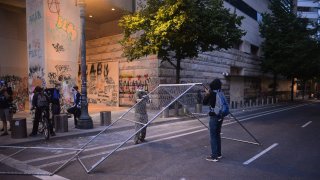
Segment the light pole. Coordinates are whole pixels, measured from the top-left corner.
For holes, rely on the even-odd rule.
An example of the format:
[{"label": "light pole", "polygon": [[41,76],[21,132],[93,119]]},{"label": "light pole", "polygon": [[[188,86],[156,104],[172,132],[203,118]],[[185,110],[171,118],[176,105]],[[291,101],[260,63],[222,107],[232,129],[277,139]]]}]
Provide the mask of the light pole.
[{"label": "light pole", "polygon": [[80,43],[81,45],[81,114],[79,119],[77,123],[77,128],[82,129],[92,129],[93,127],[93,122],[91,118],[88,113],[87,89],[86,65],[86,44],[85,27],[86,7],[86,5],[85,0],[78,0],[77,3],[79,5],[80,9],[81,39]]}]

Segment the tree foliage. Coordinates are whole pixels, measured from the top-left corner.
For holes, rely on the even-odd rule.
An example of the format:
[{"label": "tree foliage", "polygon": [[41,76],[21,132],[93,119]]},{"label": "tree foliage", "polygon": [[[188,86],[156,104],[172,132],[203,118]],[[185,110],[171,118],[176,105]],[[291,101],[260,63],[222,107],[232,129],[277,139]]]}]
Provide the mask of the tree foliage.
[{"label": "tree foliage", "polygon": [[297,17],[294,8],[293,0],[270,0],[270,8],[273,13],[265,13],[262,15],[263,19],[260,25],[260,31],[262,36],[265,40],[262,45],[264,53],[264,58],[262,62],[262,67],[264,71],[276,74],[280,74],[289,78],[299,78],[304,79],[319,75],[319,46],[314,38],[315,33],[315,29],[307,29],[308,21],[305,19]]},{"label": "tree foliage", "polygon": [[197,57],[199,53],[207,51],[226,49],[230,48],[234,44],[240,41],[240,39],[245,33],[240,28],[242,18],[232,13],[227,9],[223,7],[223,0],[146,0],[146,4],[137,12],[122,17],[119,24],[123,29],[124,33],[124,37],[121,42],[124,49],[124,56],[130,61],[155,53],[162,62],[166,61],[176,68],[176,82],[179,83],[180,79],[181,60],[188,58],[192,58]]},{"label": "tree foliage", "polygon": [[319,48],[316,38],[316,33],[317,29],[307,29],[308,20],[297,16],[296,14],[293,0],[271,0],[270,3],[271,14],[265,13],[262,15],[263,19],[260,25],[260,31],[265,40],[262,45],[264,53],[264,58],[262,62],[262,67],[264,71],[273,73],[276,78],[279,74],[291,78],[291,100],[293,100],[293,95],[294,79],[297,78],[305,82],[308,79],[318,76],[320,71]]}]

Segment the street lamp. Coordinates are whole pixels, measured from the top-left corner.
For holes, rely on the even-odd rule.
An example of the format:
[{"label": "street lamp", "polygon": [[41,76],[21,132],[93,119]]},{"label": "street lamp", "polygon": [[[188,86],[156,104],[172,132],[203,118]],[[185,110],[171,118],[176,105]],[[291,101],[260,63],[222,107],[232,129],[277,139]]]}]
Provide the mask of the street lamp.
[{"label": "street lamp", "polygon": [[81,38],[80,44],[81,46],[81,114],[79,119],[77,123],[77,128],[82,129],[92,129],[93,127],[93,122],[91,118],[88,113],[87,89],[86,65],[86,48],[85,23],[86,9],[86,5],[85,0],[77,0],[77,5],[79,5],[80,9]]}]

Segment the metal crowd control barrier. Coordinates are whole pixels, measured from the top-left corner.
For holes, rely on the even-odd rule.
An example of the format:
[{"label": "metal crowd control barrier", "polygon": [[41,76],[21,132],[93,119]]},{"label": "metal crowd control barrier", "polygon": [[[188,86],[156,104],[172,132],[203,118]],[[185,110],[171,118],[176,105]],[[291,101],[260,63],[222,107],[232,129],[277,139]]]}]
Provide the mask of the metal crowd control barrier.
[{"label": "metal crowd control barrier", "polygon": [[[0,146],[0,148],[14,148],[19,150],[1,159],[0,162],[6,159],[14,156],[28,149],[58,150],[58,149],[62,150],[75,151],[73,155],[51,173],[41,173],[35,172],[31,173],[11,172],[0,172],[0,174],[22,174],[45,175],[53,175],[58,172],[63,168],[67,166],[72,160],[76,159],[87,173],[90,173],[114,153],[118,150],[124,145],[138,133],[149,125],[166,110],[170,107],[176,102],[180,103],[185,109],[187,115],[193,118],[198,119],[201,124],[208,128],[197,116],[204,114],[192,113],[189,107],[195,107],[194,104],[195,95],[197,91],[196,87],[202,89],[206,87],[201,83],[190,83],[186,84],[161,84],[145,96],[140,101],[135,104],[130,108],[116,120],[93,137],[79,148],[59,148],[37,147],[29,147],[7,146]],[[108,154],[102,154],[100,159],[92,162],[95,163],[89,167],[87,167],[84,161],[86,159],[81,157],[89,147],[89,145],[95,140],[99,138],[103,133],[107,133],[111,128],[121,121],[121,120],[128,123],[138,124],[142,125],[138,130],[136,125],[134,130],[135,131],[128,136],[125,136],[125,140],[118,144],[114,144],[116,147],[111,150]],[[149,109],[153,109],[155,113],[149,118],[150,120],[146,123],[137,122],[137,119],[132,120],[135,115],[129,113],[134,110],[136,114],[136,112],[142,104],[148,97],[154,101],[150,104]],[[248,141],[239,140],[230,138],[225,138],[228,139],[243,142],[255,144],[260,144],[252,135],[249,131],[246,130],[253,138],[257,143],[253,143]],[[244,127],[238,120],[237,122],[244,128]],[[190,89],[195,88],[193,91]]]},{"label": "metal crowd control barrier", "polygon": [[[145,124],[137,131],[130,136],[123,142],[119,145],[107,155],[103,157],[98,161],[89,169],[86,167],[82,160],[78,157],[80,153],[84,151],[86,146],[101,134],[111,127],[114,124],[118,121],[120,120],[124,120],[128,121],[128,119],[125,119],[124,116],[128,113],[140,103],[143,101],[141,101],[137,103],[133,106],[117,120],[107,127],[94,137],[80,149],[83,149],[76,154],[77,158],[77,159],[85,170],[88,173],[92,172],[94,169],[109,157],[126,143],[131,139],[139,132],[144,128],[146,127],[152,122],[159,116],[160,116],[162,112],[176,101],[193,87],[196,85],[201,85],[201,83],[191,83],[189,84],[161,84],[154,90],[147,95],[149,96],[155,91],[161,87],[168,86],[190,86],[183,91],[183,93],[179,93],[179,94],[174,100],[170,102],[163,108],[150,120]],[[136,122],[134,121],[134,123],[138,123]]]}]

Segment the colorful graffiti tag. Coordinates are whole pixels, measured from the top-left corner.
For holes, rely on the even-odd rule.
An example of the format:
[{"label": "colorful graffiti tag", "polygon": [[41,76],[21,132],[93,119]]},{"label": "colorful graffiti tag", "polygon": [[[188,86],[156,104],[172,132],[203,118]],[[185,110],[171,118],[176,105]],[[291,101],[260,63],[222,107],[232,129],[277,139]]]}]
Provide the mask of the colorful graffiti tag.
[{"label": "colorful graffiti tag", "polygon": [[77,38],[77,33],[75,25],[71,22],[70,22],[66,19],[65,19],[59,15],[57,21],[56,26],[57,28],[62,30],[66,32],[68,36],[69,39],[74,40]]},{"label": "colorful graffiti tag", "polygon": [[[87,67],[89,67],[89,72],[87,68],[87,85],[88,101],[89,103],[98,104],[104,104],[108,106],[118,106],[119,101],[118,78],[119,77],[117,69],[118,69],[118,63],[116,62],[98,62],[96,63],[89,63],[88,62]],[[78,75],[80,80],[81,71],[81,68],[79,64],[79,73]]]},{"label": "colorful graffiti tag", "polygon": [[18,109],[18,111],[22,111],[25,110],[25,104],[28,99],[27,78],[27,77],[22,78],[18,76],[12,75],[4,75],[6,76],[1,76],[0,79],[5,81],[7,83],[8,87],[12,87],[13,92],[13,96],[14,102],[16,105]]}]

